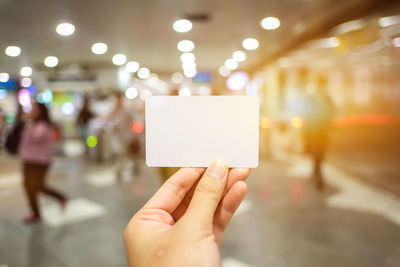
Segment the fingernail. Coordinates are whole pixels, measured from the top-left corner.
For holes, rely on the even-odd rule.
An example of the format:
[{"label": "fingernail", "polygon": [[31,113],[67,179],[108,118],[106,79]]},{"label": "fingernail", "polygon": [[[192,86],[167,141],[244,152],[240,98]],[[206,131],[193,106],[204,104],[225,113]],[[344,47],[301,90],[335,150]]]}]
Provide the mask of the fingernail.
[{"label": "fingernail", "polygon": [[214,161],[213,161],[206,171],[206,174],[217,178],[222,180],[226,175],[227,171],[227,166],[224,161],[220,160],[216,160]]}]

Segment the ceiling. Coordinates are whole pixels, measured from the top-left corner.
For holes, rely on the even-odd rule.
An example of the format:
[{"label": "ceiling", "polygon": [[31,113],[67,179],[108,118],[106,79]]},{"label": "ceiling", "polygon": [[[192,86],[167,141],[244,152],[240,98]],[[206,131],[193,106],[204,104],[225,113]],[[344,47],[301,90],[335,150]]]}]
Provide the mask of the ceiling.
[{"label": "ceiling", "polygon": [[[176,47],[178,40],[189,39],[195,42],[198,71],[216,71],[235,50],[241,49],[241,43],[244,38],[253,37],[260,41],[260,49],[248,53],[249,58],[239,66],[246,69],[257,65],[296,41],[298,37],[325,21],[331,11],[327,12],[329,6],[338,13],[339,2],[349,2],[330,0],[155,0],[50,0],[0,0],[0,72],[8,72],[15,75],[21,66],[32,66],[43,69],[42,61],[46,56],[53,55],[60,59],[60,68],[71,63],[79,63],[94,67],[112,67],[111,60],[113,54],[120,53],[126,54],[129,60],[135,60],[157,73],[168,73],[181,70],[180,54]],[[171,27],[175,20],[198,13],[209,15],[208,21],[193,21],[193,30],[188,33],[175,33]],[[281,27],[275,31],[265,31],[259,25],[259,21],[266,16],[277,16],[281,21]],[[55,30],[58,23],[66,21],[73,23],[77,29],[72,36],[64,37],[58,36]],[[109,47],[109,51],[104,55],[93,55],[89,49],[94,42],[105,42]],[[7,45],[19,45],[22,49],[21,55],[16,58],[7,57],[3,52]],[[354,0],[353,3],[378,2],[370,0]]]}]

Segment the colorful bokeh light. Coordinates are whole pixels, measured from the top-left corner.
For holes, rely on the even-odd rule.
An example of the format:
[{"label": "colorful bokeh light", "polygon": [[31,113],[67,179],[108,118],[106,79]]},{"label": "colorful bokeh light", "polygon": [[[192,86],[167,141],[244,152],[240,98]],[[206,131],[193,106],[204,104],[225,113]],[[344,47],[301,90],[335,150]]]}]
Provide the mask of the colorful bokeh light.
[{"label": "colorful bokeh light", "polygon": [[15,119],[15,118],[14,114],[10,113],[7,113],[6,116],[6,122],[9,123],[13,123]]},{"label": "colorful bokeh light", "polygon": [[92,135],[88,137],[87,138],[86,142],[87,146],[92,148],[96,146],[98,142],[97,137]]},{"label": "colorful bokeh light", "polygon": [[304,118],[296,116],[291,118],[291,123],[292,127],[297,128],[303,128],[305,123]]},{"label": "colorful bokeh light", "polygon": [[263,129],[267,129],[272,128],[273,124],[273,122],[271,118],[266,117],[262,117],[260,121],[260,127]]},{"label": "colorful bokeh light", "polygon": [[142,133],[144,130],[144,124],[141,122],[134,122],[132,125],[132,131],[136,133]]}]

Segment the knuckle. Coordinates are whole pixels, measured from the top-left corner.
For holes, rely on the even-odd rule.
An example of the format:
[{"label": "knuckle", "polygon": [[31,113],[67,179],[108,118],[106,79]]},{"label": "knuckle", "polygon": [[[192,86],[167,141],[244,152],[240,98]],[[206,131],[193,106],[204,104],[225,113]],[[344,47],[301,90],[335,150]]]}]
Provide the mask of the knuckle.
[{"label": "knuckle", "polygon": [[208,196],[209,198],[216,199],[219,197],[219,191],[217,187],[206,183],[199,183],[196,189],[200,194]]},{"label": "knuckle", "polygon": [[184,191],[185,190],[183,185],[174,181],[170,179],[165,182],[166,184],[174,193],[175,194],[179,196],[182,196]]}]

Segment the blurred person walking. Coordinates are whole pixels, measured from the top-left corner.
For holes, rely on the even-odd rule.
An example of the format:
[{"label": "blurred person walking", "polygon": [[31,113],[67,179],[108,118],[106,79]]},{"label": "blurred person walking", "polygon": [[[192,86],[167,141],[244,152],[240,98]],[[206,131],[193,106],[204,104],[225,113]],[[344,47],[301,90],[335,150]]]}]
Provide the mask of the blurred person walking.
[{"label": "blurred person walking", "polygon": [[311,155],[314,164],[312,177],[318,189],[323,189],[324,183],[321,168],[322,163],[325,157],[328,141],[329,133],[331,129],[334,112],[334,107],[332,101],[327,92],[327,81],[326,77],[320,75],[316,77],[314,92],[310,94],[307,100],[308,107],[305,116],[305,121],[304,134],[306,147],[306,151]]},{"label": "blurred person walking", "polygon": [[113,131],[115,135],[115,142],[114,146],[117,157],[116,158],[116,177],[118,181],[122,181],[122,177],[123,173],[126,169],[130,161],[134,162],[133,163],[133,174],[136,175],[140,173],[139,158],[140,147],[140,143],[139,136],[132,130],[132,126],[134,121],[134,116],[133,111],[129,111],[124,105],[123,100],[123,95],[120,91],[115,94],[115,105],[114,109],[110,115],[110,118],[113,123]]},{"label": "blurred person walking", "polygon": [[3,147],[4,142],[3,139],[4,133],[6,132],[7,124],[6,119],[6,115],[2,108],[0,106],[0,151]]},{"label": "blurred person walking", "polygon": [[89,155],[89,150],[87,145],[86,147],[86,142],[88,135],[88,129],[90,120],[95,116],[91,110],[90,107],[90,101],[89,97],[86,93],[84,96],[82,108],[80,112],[79,113],[77,120],[77,124],[80,133],[81,139],[85,147],[85,155],[87,159]]},{"label": "blurred person walking", "polygon": [[38,204],[38,197],[39,193],[43,193],[55,198],[60,202],[61,208],[65,208],[67,201],[67,197],[56,190],[49,187],[45,184],[45,180],[47,172],[51,164],[54,135],[54,128],[49,116],[48,111],[45,105],[40,103],[34,103],[32,111],[25,117],[27,121],[22,133],[22,137],[19,149],[19,154],[23,164],[23,181],[25,190],[31,211],[31,214],[26,217],[23,221],[28,224],[36,222],[40,220],[41,216]]}]

